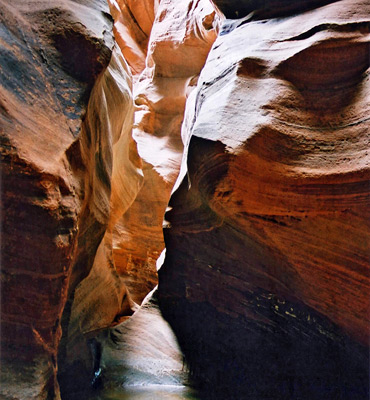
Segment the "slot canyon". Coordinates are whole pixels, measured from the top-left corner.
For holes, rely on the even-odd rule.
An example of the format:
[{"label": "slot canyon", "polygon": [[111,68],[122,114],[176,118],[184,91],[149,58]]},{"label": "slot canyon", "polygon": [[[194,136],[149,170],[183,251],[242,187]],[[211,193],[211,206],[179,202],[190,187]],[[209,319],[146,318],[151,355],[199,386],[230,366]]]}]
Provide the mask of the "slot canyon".
[{"label": "slot canyon", "polygon": [[0,332],[0,400],[157,400],[369,400],[370,298],[370,76],[370,0],[0,0],[1,275]]}]

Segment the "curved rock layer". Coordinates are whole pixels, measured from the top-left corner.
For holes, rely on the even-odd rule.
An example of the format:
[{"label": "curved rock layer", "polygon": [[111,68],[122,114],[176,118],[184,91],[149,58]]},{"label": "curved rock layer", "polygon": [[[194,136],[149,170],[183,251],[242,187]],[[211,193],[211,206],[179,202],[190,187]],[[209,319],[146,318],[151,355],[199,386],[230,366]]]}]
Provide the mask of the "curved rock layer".
[{"label": "curved rock layer", "polygon": [[61,334],[60,322],[66,298],[76,240],[83,188],[77,172],[84,168],[74,151],[81,127],[81,120],[93,83],[109,62],[113,45],[110,20],[106,16],[106,4],[96,1],[93,5],[86,2],[25,1],[1,2],[1,77],[0,96],[2,187],[1,280],[1,354],[2,358],[1,397],[7,399],[58,398],[58,385],[56,381],[57,349]]},{"label": "curved rock layer", "polygon": [[143,1],[123,0],[108,0],[110,8],[111,14],[114,20],[114,34],[118,45],[131,69],[134,82],[136,82],[142,72],[145,68],[145,63],[148,47],[148,43],[152,27],[157,11],[159,4],[159,0],[147,0]]},{"label": "curved rock layer", "polygon": [[[220,19],[207,1],[186,4],[164,1],[160,9],[157,1],[138,2],[130,1],[109,2],[115,21],[115,35],[129,66],[117,46],[114,50],[107,4],[101,0],[90,2],[65,0],[61,4],[53,1],[0,3],[2,20],[1,101],[3,189],[2,280],[2,377],[1,394],[7,398],[58,398],[59,392],[56,376],[57,367],[65,396],[69,397],[69,381],[79,384],[90,383],[94,373],[91,340],[98,332],[127,318],[136,307],[125,287],[123,274],[135,299],[138,303],[156,283],[155,260],[163,247],[161,227],[164,210],[180,164],[182,148],[180,129],[187,91],[194,83],[217,33]],[[131,136],[134,112],[130,68],[136,81],[145,66],[136,106],[140,109],[135,123],[142,162]],[[184,66],[177,77],[174,70],[165,72],[169,62],[164,53]],[[144,182],[144,187],[136,203],[132,204]],[[160,157],[154,160],[151,154],[158,150]],[[146,174],[143,182],[142,166]],[[148,60],[145,65],[149,40]]]},{"label": "curved rock layer", "polygon": [[87,376],[89,371],[93,376],[92,356],[89,346],[89,339],[93,337],[101,330],[115,324],[122,319],[132,315],[135,307],[121,277],[115,267],[112,255],[112,230],[116,223],[130,206],[138,193],[143,179],[136,147],[131,145],[132,136],[133,107],[131,85],[131,75],[119,49],[115,48],[109,65],[93,88],[82,128],[81,139],[82,157],[90,174],[85,177],[85,196],[80,221],[80,233],[78,237],[78,245],[69,290],[69,299],[63,315],[63,325],[64,335],[60,352],[61,371],[60,379],[63,384],[63,393],[69,390],[70,381],[74,386],[89,385],[92,378]]},{"label": "curved rock layer", "polygon": [[198,83],[196,96],[188,103],[183,135],[188,142],[181,172],[166,215],[166,259],[159,273],[159,290],[162,309],[177,334],[197,378],[211,387],[233,387],[240,391],[235,398],[276,394],[277,398],[337,398],[360,399],[368,397],[370,288],[369,275],[369,109],[369,1],[341,1],[287,18],[258,21],[226,21],[211,51]]},{"label": "curved rock layer", "polygon": [[[183,148],[180,132],[184,113],[186,98],[193,88],[211,47],[217,35],[221,19],[215,12],[208,0],[179,2],[172,0],[163,0],[158,7],[157,2],[148,2],[146,15],[138,2],[119,2],[121,13],[116,26],[116,38],[119,25],[127,44],[122,44],[120,35],[117,40],[123,48],[123,52],[130,51],[129,39],[123,25],[130,30],[132,24],[126,16],[130,7],[130,14],[142,28],[146,35],[150,34],[145,69],[134,85],[135,115],[133,136],[137,143],[139,154],[143,161],[144,184],[134,203],[114,228],[113,237],[114,250],[113,255],[117,270],[122,274],[134,300],[139,303],[157,283],[156,261],[164,246],[162,231],[163,216],[180,167]],[[134,74],[141,70],[130,57],[126,56]],[[132,36],[142,47],[147,40]],[[153,26],[151,24],[153,12],[155,15]],[[137,55],[136,60],[141,63],[141,58]]]},{"label": "curved rock layer", "polygon": [[[124,316],[131,315],[133,304],[121,279],[115,269],[112,258],[112,228],[135,199],[142,183],[141,163],[131,136],[133,117],[131,74],[119,48],[113,49],[112,25],[106,1],[84,2],[65,1],[15,2],[10,5],[0,1],[2,22],[1,83],[0,91],[1,111],[2,194],[1,332],[2,358],[1,395],[7,399],[59,398],[59,390],[56,378],[57,364],[71,363],[77,359],[84,361],[88,369],[91,355],[85,341],[91,333],[115,323]],[[58,352],[62,322],[63,338]]]}]

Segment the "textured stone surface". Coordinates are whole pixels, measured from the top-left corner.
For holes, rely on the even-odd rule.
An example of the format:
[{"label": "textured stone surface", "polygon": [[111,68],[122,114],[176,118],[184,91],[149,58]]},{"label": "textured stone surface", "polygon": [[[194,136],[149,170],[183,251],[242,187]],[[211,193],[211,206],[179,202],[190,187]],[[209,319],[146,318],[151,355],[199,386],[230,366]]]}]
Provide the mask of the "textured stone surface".
[{"label": "textured stone surface", "polygon": [[[170,1],[164,2],[158,15],[158,2],[112,1],[108,4],[115,21],[114,35],[129,65],[125,63],[118,47],[113,50],[112,23],[107,4],[102,1],[65,1],[61,3],[52,1],[1,3],[2,35],[1,131],[3,180],[2,289],[2,333],[3,359],[2,394],[11,398],[50,398],[59,396],[56,380],[57,362],[64,393],[68,392],[69,378],[77,384],[90,383],[93,372],[90,340],[100,331],[127,318],[136,308],[124,284],[123,274],[138,303],[156,283],[155,261],[163,247],[161,227],[164,210],[179,167],[182,149],[180,130],[187,88],[195,83],[190,79],[199,72],[217,32],[219,19],[208,2],[190,5],[189,9]],[[137,105],[140,109],[136,133],[148,136],[140,142],[141,153],[147,155],[143,165],[131,136],[134,110],[132,99],[131,71],[136,82],[144,67],[146,71],[141,81]],[[167,61],[162,53],[177,57],[177,67],[184,63],[184,70],[165,72]],[[126,245],[127,256],[119,254],[117,270],[111,246],[120,249]],[[145,189],[131,208],[143,182],[142,166],[145,170]],[[149,152],[161,149],[160,159],[153,161]],[[189,49],[197,49],[198,54],[189,59]],[[141,236],[122,238],[126,231],[131,235],[140,232]],[[150,38],[148,63],[144,63]],[[151,35],[155,15],[156,31]]]},{"label": "textured stone surface", "polygon": [[[81,332],[111,325],[117,315],[132,313],[124,285],[110,263],[112,247],[109,235],[115,222],[129,206],[139,189],[142,178],[135,146],[130,146],[133,109],[129,72],[118,50],[113,53],[112,21],[105,1],[69,1],[9,2],[1,1],[1,75],[0,100],[2,173],[1,294],[1,397],[7,399],[48,399],[60,397],[56,380],[58,344],[60,340],[62,312],[69,293],[63,328],[66,335],[76,288],[93,267],[100,268],[99,279],[94,281],[95,301],[87,298],[73,306],[83,308],[77,318]],[[81,301],[83,289],[79,286],[77,292]],[[95,256],[104,235],[102,250]],[[101,76],[108,64],[108,70]]]},{"label": "textured stone surface", "polygon": [[188,100],[183,136],[188,143],[181,172],[166,215],[166,259],[159,273],[159,290],[162,308],[177,333],[197,376],[212,385],[240,387],[248,396],[265,396],[277,393],[284,398],[368,398],[369,288],[369,158],[368,154],[369,108],[369,2],[344,0],[286,18],[257,21],[226,21],[202,71],[195,96]]},{"label": "textured stone surface", "polygon": [[[187,380],[187,375],[183,362],[183,357],[175,336],[168,324],[161,315],[155,294],[150,293],[146,298],[138,311],[130,318],[106,330],[100,332],[87,342],[95,357],[91,361],[91,369],[98,373],[94,388],[90,385],[78,386],[73,385],[73,374],[70,378],[70,388],[65,389],[64,397],[70,400],[85,398],[97,398],[101,399],[110,398],[131,398],[128,393],[138,387],[146,387],[149,393],[154,393],[162,386],[171,386],[175,393],[180,392]],[[99,387],[99,392],[93,389]],[[135,395],[140,396],[140,392]]]},{"label": "textured stone surface", "polygon": [[[121,277],[117,273],[112,256],[112,230],[116,223],[129,207],[139,191],[143,179],[138,156],[131,136],[133,116],[133,105],[131,87],[131,75],[119,50],[115,49],[108,67],[95,85],[91,94],[81,136],[82,156],[90,173],[85,179],[86,191],[80,221],[80,232],[74,266],[69,291],[69,299],[63,315],[64,336],[60,352],[60,359],[62,363],[60,378],[64,385],[71,373],[76,377],[83,368],[93,374],[91,367],[91,353],[88,347],[88,340],[101,330],[110,326],[122,318],[133,315],[134,305]],[[82,382],[74,379],[77,386],[84,383],[85,375],[81,372]]]},{"label": "textured stone surface", "polygon": [[74,172],[75,165],[69,156],[80,130],[81,120],[91,88],[98,75],[108,64],[113,43],[110,20],[105,16],[106,6],[103,1],[92,4],[80,2],[47,2],[1,1],[1,76],[0,99],[2,175],[1,292],[1,318],[2,372],[1,395],[5,398],[58,398],[58,386],[56,382],[56,352],[61,333],[60,320],[66,296],[77,229],[77,216],[80,211],[80,183]]},{"label": "textured stone surface", "polygon": [[130,0],[108,0],[110,7],[111,14],[114,19],[114,32],[115,38],[122,52],[132,71],[134,82],[138,79],[145,67],[145,62],[148,46],[148,42],[155,16],[157,12],[159,1],[155,0],[136,1]]},{"label": "textured stone surface", "polygon": [[[118,271],[125,276],[125,281],[135,301],[139,303],[156,284],[156,260],[164,247],[162,231],[163,216],[174,183],[180,167],[183,147],[180,133],[186,98],[194,86],[212,44],[217,36],[220,20],[208,0],[196,2],[188,1],[178,2],[171,0],[165,0],[158,7],[155,1],[147,5],[147,16],[137,2],[119,3],[123,13],[127,12],[127,7],[134,7],[131,11],[147,36],[150,32],[146,63],[146,67],[139,79],[134,85],[135,106],[134,138],[137,142],[139,154],[143,161],[144,184],[134,203],[115,227],[113,238],[114,248],[114,260]],[[156,12],[153,26],[151,29],[152,13],[153,8]],[[135,74],[138,70],[130,64]]]},{"label": "textured stone surface", "polygon": [[[76,385],[97,383],[93,375],[102,366],[108,384],[148,382],[177,384],[183,379],[179,349],[159,315],[156,302],[148,303],[130,320],[126,321],[149,290],[156,284],[155,261],[163,247],[161,232],[162,217],[185,150],[181,173],[166,218],[167,253],[160,280],[160,299],[162,309],[178,335],[194,380],[205,385],[205,398],[259,398],[368,399],[369,283],[368,131],[369,127],[369,1],[304,1],[227,2],[215,1],[228,17],[249,15],[243,20],[226,20],[195,91],[198,76],[219,30],[222,16],[215,13],[208,1],[109,1],[119,48],[113,50],[112,21],[105,1],[0,1],[1,36],[0,105],[2,170],[1,295],[1,397],[7,399],[45,399],[60,398],[56,375],[58,366],[65,400],[71,397]],[[216,391],[235,388],[243,393],[224,393]],[[186,102],[186,119],[179,137]],[[134,89],[132,94],[130,70],[134,76]],[[131,138],[132,122],[137,146]]]}]

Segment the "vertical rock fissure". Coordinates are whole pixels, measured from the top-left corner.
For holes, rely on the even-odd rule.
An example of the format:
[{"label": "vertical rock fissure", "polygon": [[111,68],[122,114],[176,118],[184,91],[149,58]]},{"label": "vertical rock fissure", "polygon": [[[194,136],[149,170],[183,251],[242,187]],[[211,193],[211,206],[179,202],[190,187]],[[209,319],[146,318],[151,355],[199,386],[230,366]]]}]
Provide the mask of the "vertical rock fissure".
[{"label": "vertical rock fissure", "polygon": [[[121,354],[118,346],[116,353],[109,356],[109,347],[122,341],[130,351],[131,336],[119,334],[120,340],[111,341],[110,327],[127,320],[144,298],[157,284],[156,261],[163,249],[162,222],[165,209],[180,166],[183,147],[180,132],[187,94],[194,88],[194,76],[198,76],[217,33],[219,21],[211,5],[205,0],[187,11],[182,3],[183,14],[178,12],[179,5],[172,1],[155,2],[147,0],[145,4],[108,1],[113,18],[116,43],[109,66],[96,82],[91,94],[78,143],[74,147],[74,151],[80,152],[85,167],[84,186],[84,201],[80,215],[78,242],[69,290],[69,297],[63,317],[63,335],[60,351],[61,363],[59,377],[64,398],[92,383],[97,386],[103,367],[104,379],[109,380],[110,361]],[[162,321],[154,300],[149,300],[149,310],[153,308],[157,321],[153,326],[163,325],[163,330],[156,333],[170,342],[176,341]],[[131,335],[135,335],[134,329],[142,317],[138,316],[131,322],[125,322]],[[178,351],[174,343],[168,359],[173,358],[177,368]],[[192,60],[185,54],[195,46],[199,49],[199,54],[194,54]],[[167,61],[171,54],[178,59],[175,67]],[[119,362],[122,371],[129,366],[123,357]],[[166,35],[169,28],[175,33],[173,37]],[[152,371],[153,378],[159,372]],[[124,372],[120,379],[126,379]],[[145,307],[141,314],[146,315]]]}]

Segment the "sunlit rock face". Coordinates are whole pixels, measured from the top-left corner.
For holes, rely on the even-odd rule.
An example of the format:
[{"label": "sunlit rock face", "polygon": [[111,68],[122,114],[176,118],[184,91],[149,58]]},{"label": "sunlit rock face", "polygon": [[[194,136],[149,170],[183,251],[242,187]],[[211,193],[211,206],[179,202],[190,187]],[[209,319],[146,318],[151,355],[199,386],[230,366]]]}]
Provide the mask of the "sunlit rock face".
[{"label": "sunlit rock face", "polygon": [[195,96],[188,102],[183,131],[184,140],[188,142],[180,175],[165,218],[166,259],[159,273],[159,290],[162,309],[177,333],[195,376],[209,389],[236,389],[227,398],[290,398],[360,399],[368,397],[369,289],[369,163],[368,148],[369,114],[369,2],[344,0],[285,18],[258,20],[226,20],[210,53],[200,77]]},{"label": "sunlit rock face", "polygon": [[63,316],[62,325],[64,334],[60,350],[61,371],[60,379],[63,384],[63,392],[68,399],[68,390],[77,386],[90,385],[93,373],[93,357],[88,341],[101,330],[112,325],[133,314],[135,307],[121,277],[115,267],[112,255],[112,229],[135,199],[143,180],[139,158],[132,140],[133,105],[131,87],[131,75],[120,51],[115,48],[108,67],[96,83],[92,91],[82,129],[81,139],[82,159],[86,162],[88,174],[85,178],[85,196],[80,220],[78,242],[69,290],[69,297]]},{"label": "sunlit rock face", "polygon": [[147,385],[182,385],[186,379],[186,371],[184,367],[182,354],[180,350],[175,336],[168,324],[162,317],[158,305],[155,292],[149,294],[144,300],[140,309],[126,322],[110,329],[97,337],[97,341],[102,344],[102,366],[104,370],[105,386],[121,387]]},{"label": "sunlit rock face", "polygon": [[[194,84],[217,33],[220,19],[208,2],[178,4],[166,1],[159,7],[158,2],[109,2],[110,11],[115,19],[114,31],[118,45],[114,47],[111,18],[108,6],[103,0],[89,3],[80,0],[60,2],[53,1],[0,3],[2,20],[1,119],[3,203],[1,317],[2,364],[1,393],[6,398],[58,398],[57,369],[64,397],[68,399],[72,386],[90,384],[94,373],[94,351],[91,340],[99,332],[126,319],[137,308],[125,286],[126,281],[135,301],[140,302],[156,282],[155,261],[163,247],[161,228],[164,210],[179,168],[182,149],[180,129],[187,94]],[[145,68],[136,90],[138,114],[134,121],[132,77],[136,83]],[[138,140],[141,159],[131,135],[133,123]],[[176,61],[175,70],[168,67],[172,59]],[[158,149],[159,159],[152,158]],[[144,183],[144,190],[137,196]]]},{"label": "sunlit rock face", "polygon": [[[166,0],[159,3],[148,1],[145,7],[136,2],[117,2],[121,10],[120,18],[116,24],[116,33],[121,35],[117,40],[126,56],[127,51],[136,56],[127,56],[133,73],[141,72],[142,58],[146,54],[145,68],[139,79],[135,80],[134,87],[135,115],[133,136],[137,143],[138,151],[143,163],[144,184],[135,201],[115,227],[113,232],[114,260],[118,271],[122,274],[134,300],[139,303],[157,282],[156,261],[164,246],[162,231],[162,224],[164,212],[180,167],[183,147],[180,133],[184,112],[186,98],[193,88],[211,47],[216,38],[221,20],[208,0],[203,0],[198,2]],[[130,38],[126,36],[133,30],[137,30],[137,24],[141,26],[142,38],[135,34]],[[143,49],[141,55],[133,49],[133,41]],[[136,23],[132,24],[128,18],[122,18],[128,13],[135,17]],[[143,45],[147,43],[144,33],[149,37],[147,52]],[[125,44],[121,41],[121,37],[125,37]]]},{"label": "sunlit rock face", "polygon": [[111,14],[114,19],[114,32],[115,38],[126,60],[130,67],[133,77],[135,83],[145,68],[145,62],[147,54],[148,43],[152,27],[158,8],[159,0],[145,0],[141,1],[125,0],[108,0]]},{"label": "sunlit rock face", "polygon": [[[131,303],[122,282],[110,261],[112,252],[111,235],[112,227],[132,202],[140,187],[142,178],[135,146],[130,146],[133,111],[130,73],[119,51],[113,50],[112,22],[106,1],[89,2],[79,1],[0,2],[2,30],[1,39],[1,71],[0,101],[2,170],[1,297],[1,397],[7,399],[45,399],[60,398],[56,375],[58,359],[57,353],[63,318],[63,333],[88,333],[92,330],[111,325],[119,316],[132,314]],[[94,291],[95,300],[83,296],[89,289]],[[87,277],[89,282],[81,286],[80,281]],[[67,297],[69,301],[62,317]]]}]

